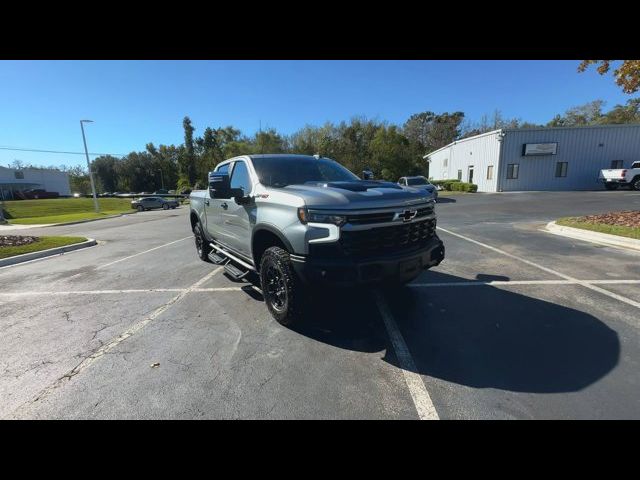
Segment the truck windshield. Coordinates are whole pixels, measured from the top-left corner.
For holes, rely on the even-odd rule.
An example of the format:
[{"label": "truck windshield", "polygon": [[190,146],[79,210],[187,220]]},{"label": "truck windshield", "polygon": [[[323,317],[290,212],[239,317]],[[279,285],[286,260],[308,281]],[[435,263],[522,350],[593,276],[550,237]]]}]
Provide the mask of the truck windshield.
[{"label": "truck windshield", "polygon": [[285,157],[264,157],[262,158],[252,158],[253,164],[261,183],[266,186],[281,188],[290,185],[316,181],[350,181],[359,180],[357,176],[344,167],[333,160],[325,159]]},{"label": "truck windshield", "polygon": [[419,177],[417,178],[409,178],[408,177],[407,182],[409,186],[418,185],[425,185],[428,183],[425,178]]}]

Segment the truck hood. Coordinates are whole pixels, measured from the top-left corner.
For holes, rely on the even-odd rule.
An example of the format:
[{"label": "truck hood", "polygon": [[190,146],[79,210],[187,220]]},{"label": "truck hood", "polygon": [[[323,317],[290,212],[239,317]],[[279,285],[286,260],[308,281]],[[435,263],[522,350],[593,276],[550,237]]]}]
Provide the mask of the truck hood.
[{"label": "truck hood", "polygon": [[376,181],[349,181],[347,182],[308,182],[304,184],[286,186],[283,190],[301,197],[309,208],[337,210],[351,210],[388,208],[405,206],[423,203],[430,200],[431,196],[427,191],[410,188],[402,188],[396,183]]}]

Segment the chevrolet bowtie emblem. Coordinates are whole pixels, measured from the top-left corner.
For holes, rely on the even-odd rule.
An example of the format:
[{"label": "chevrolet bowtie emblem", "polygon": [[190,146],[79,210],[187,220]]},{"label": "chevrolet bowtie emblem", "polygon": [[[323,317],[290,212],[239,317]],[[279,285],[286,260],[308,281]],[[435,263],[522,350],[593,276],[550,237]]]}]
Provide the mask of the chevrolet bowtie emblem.
[{"label": "chevrolet bowtie emblem", "polygon": [[403,210],[405,211],[396,214],[398,219],[401,218],[404,222],[408,222],[412,220],[417,214],[417,210]]}]

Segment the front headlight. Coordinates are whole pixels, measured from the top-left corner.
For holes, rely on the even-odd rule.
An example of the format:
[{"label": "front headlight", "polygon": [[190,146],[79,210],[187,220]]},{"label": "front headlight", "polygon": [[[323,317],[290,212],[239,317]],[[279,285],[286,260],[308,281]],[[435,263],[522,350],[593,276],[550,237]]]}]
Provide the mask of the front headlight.
[{"label": "front headlight", "polygon": [[323,214],[315,212],[309,212],[306,207],[299,207],[298,210],[298,217],[302,224],[313,223],[326,223],[333,224],[337,226],[340,226],[346,223],[346,216],[342,215],[327,214]]}]

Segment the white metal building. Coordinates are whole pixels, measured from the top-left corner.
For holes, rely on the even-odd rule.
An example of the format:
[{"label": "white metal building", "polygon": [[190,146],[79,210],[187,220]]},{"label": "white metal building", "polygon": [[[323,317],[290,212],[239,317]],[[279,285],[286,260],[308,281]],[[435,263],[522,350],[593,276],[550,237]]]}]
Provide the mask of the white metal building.
[{"label": "white metal building", "polygon": [[435,180],[456,179],[477,184],[479,192],[523,191],[528,190],[586,190],[601,189],[602,185],[597,182],[600,169],[629,167],[633,161],[640,161],[640,125],[636,125],[618,125],[525,129],[501,129],[457,141],[428,154],[424,157],[429,163],[429,177]]},{"label": "white metal building", "polygon": [[42,189],[51,192],[58,192],[60,196],[71,196],[68,174],[59,170],[47,169],[35,169],[27,168],[18,170],[11,168],[0,167],[0,198],[9,199],[14,197],[14,192],[23,190],[34,189]]}]

